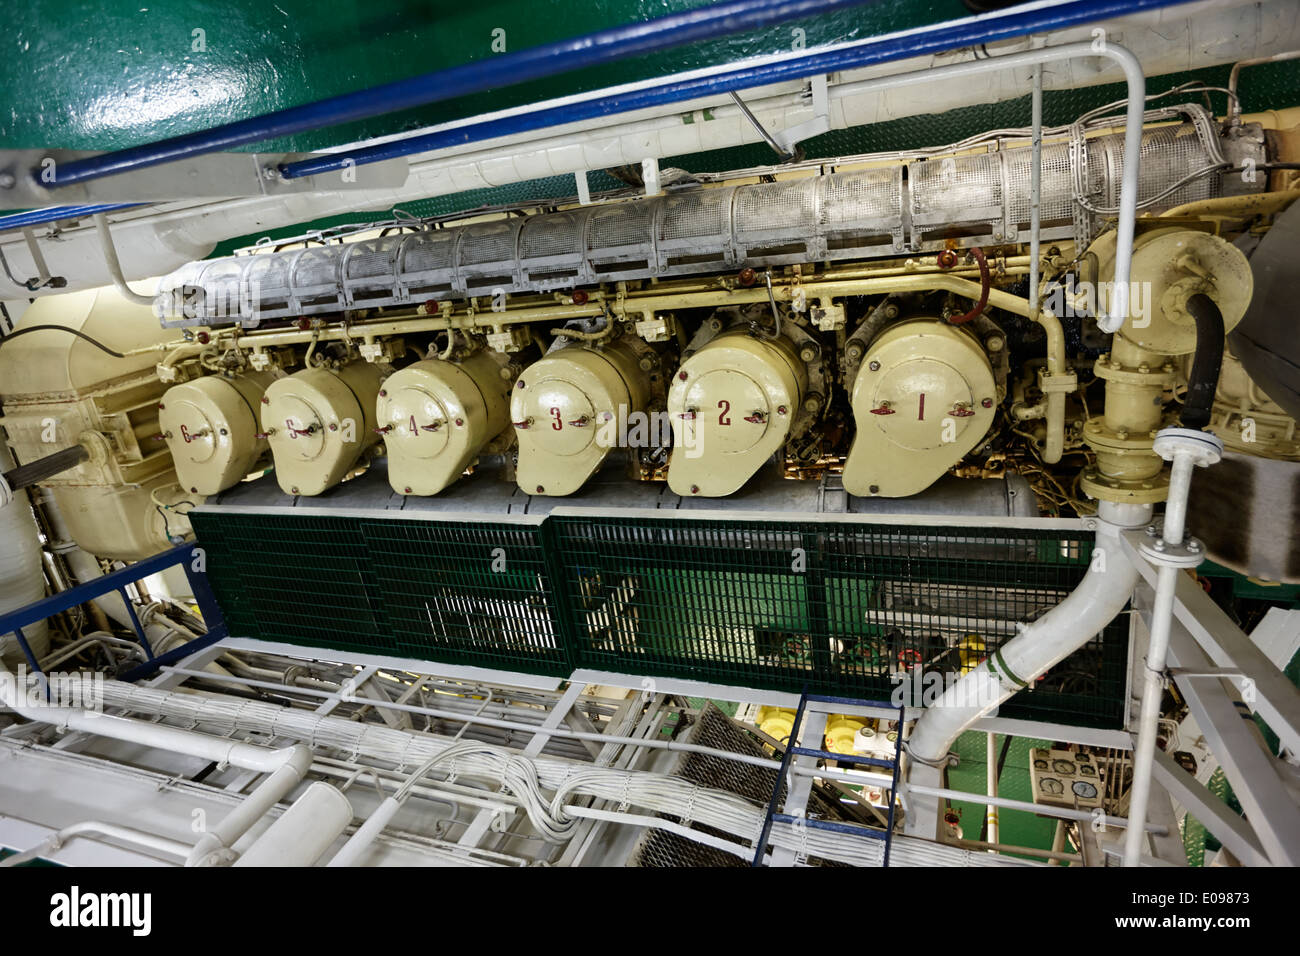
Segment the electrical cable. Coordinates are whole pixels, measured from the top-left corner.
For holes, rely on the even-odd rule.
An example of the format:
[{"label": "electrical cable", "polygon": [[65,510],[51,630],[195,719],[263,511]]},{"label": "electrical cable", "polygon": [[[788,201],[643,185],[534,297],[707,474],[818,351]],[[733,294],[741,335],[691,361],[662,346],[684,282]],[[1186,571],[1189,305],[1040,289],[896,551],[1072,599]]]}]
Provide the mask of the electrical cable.
[{"label": "electrical cable", "polygon": [[19,336],[38,331],[59,331],[73,335],[87,342],[96,348],[116,358],[127,358],[124,353],[114,350],[100,342],[91,336],[77,329],[60,325],[42,324],[18,329],[0,338],[0,347]]}]

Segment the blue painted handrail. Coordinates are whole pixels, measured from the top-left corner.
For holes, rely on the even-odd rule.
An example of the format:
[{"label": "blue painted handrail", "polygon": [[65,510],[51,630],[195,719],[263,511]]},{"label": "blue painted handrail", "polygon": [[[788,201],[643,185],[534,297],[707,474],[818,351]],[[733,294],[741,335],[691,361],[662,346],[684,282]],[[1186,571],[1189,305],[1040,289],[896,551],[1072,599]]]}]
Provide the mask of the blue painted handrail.
[{"label": "blue painted handrail", "polygon": [[283,164],[279,169],[284,178],[293,179],[440,149],[714,95],[961,48],[1182,3],[1190,0],[1066,0],[1060,3],[1037,3],[879,37],[794,58],[587,99],[550,108],[529,111]]},{"label": "blue painted handrail", "polygon": [[[13,633],[34,672],[41,675],[41,669],[23,633],[23,628],[114,591],[120,594],[126,607],[138,639],[145,651],[147,660],[123,677],[127,680],[134,680],[223,638],[226,634],[224,620],[201,564],[195,544],[182,544],[118,570],[14,610],[0,616],[0,634]],[[128,585],[175,565],[183,566],[207,629],[207,633],[162,655],[155,656],[126,589]]]},{"label": "blue painted handrail", "polygon": [[709,6],[626,25],[430,73],[147,144],[60,164],[52,188],[63,187],[119,173],[390,113],[652,53],[687,44],[871,3],[879,0],[728,0]]},{"label": "blue painted handrail", "polygon": [[57,221],[87,218],[98,213],[105,213],[138,207],[142,203],[114,203],[112,204],[66,205],[46,207],[22,211],[0,216],[0,232],[15,230]]}]

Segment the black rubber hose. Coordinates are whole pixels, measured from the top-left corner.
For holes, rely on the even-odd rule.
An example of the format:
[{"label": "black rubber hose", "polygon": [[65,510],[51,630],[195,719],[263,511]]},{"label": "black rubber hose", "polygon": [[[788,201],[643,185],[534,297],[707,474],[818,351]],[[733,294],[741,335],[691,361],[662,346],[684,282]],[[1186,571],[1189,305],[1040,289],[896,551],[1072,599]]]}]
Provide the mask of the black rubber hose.
[{"label": "black rubber hose", "polygon": [[3,477],[13,491],[28,487],[53,476],[76,467],[89,458],[89,451],[84,445],[78,444],[39,459],[16,467],[4,473]]},{"label": "black rubber hose", "polygon": [[1188,299],[1186,308],[1195,320],[1196,334],[1196,348],[1190,373],[1186,398],[1180,418],[1183,427],[1201,430],[1209,423],[1222,363],[1225,339],[1224,321],[1220,310],[1213,300],[1203,293],[1196,293]]}]

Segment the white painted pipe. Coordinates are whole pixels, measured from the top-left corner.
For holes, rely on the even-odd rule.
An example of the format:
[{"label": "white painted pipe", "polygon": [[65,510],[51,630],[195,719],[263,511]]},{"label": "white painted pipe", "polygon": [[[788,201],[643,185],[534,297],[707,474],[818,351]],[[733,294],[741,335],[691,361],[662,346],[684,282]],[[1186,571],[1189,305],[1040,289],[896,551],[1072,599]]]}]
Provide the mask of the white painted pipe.
[{"label": "white painted pipe", "polygon": [[379,835],[400,809],[402,802],[391,796],[384,800],[329,862],[327,867],[349,867],[356,866]]},{"label": "white painted pipe", "polygon": [[[908,782],[920,786],[939,786],[941,769],[956,738],[978,720],[1090,640],[1117,616],[1130,598],[1139,573],[1125,555],[1118,538],[1125,529],[1144,526],[1150,521],[1152,506],[1100,502],[1093,559],[1081,583],[1058,606],[1027,626],[981,665],[961,678],[921,715],[905,745],[910,758]],[[906,827],[909,833],[933,838],[937,831],[938,805],[922,801],[910,810]]]},{"label": "white painted pipe", "polygon": [[986,812],[987,830],[987,842],[995,845],[998,841],[998,805],[994,802],[998,797],[998,782],[996,736],[993,732],[989,732],[986,736],[986,788],[987,796],[991,798],[988,803]]},{"label": "white painted pipe", "polygon": [[[1177,581],[1183,570],[1172,565],[1162,565],[1158,568],[1147,654],[1144,663],[1144,680],[1140,707],[1130,795],[1129,816],[1137,824],[1125,835],[1123,863],[1124,867],[1140,867],[1146,844],[1142,825],[1146,819],[1152,784],[1154,755],[1165,682],[1164,673],[1167,659]],[[1174,452],[1162,534],[1165,545],[1179,547],[1183,545],[1187,505],[1192,474],[1196,466],[1196,452],[1180,449]]]},{"label": "white painted pipe", "polygon": [[353,808],[342,792],[330,784],[315,781],[240,857],[233,866],[284,867],[313,865],[353,820]]},{"label": "white painted pipe", "polygon": [[311,748],[301,744],[276,750],[172,727],[104,713],[52,706],[30,705],[22,701],[13,675],[0,667],[0,702],[27,719],[172,752],[185,754],[261,773],[270,773],[269,777],[232,812],[197,842],[187,861],[188,865],[218,861],[224,857],[233,843],[303,779],[311,764]]},{"label": "white painted pipe", "polygon": [[[12,496],[6,496],[0,507],[0,616],[40,600],[46,595],[38,528],[26,495],[21,491]],[[49,651],[48,623],[41,621],[23,628],[23,634],[37,659]],[[0,634],[0,661],[15,667],[26,659],[16,638],[11,634]],[[14,464],[5,444],[0,439],[0,473],[9,470]]]},{"label": "white painted pipe", "polygon": [[168,856],[184,858],[191,848],[187,844],[135,829],[98,821],[84,821],[61,829],[34,847],[6,858],[0,862],[0,867],[12,867],[43,856],[58,849],[72,839],[104,836]]},{"label": "white painted pipe", "polygon": [[152,307],[154,303],[153,296],[137,293],[129,287],[123,275],[118,256],[107,220],[103,213],[93,215],[93,219],[100,244],[103,257],[113,283],[120,294],[130,302]]},{"label": "white painted pipe", "polygon": [[260,819],[302,781],[311,763],[311,749],[301,744],[283,751],[267,752],[288,754],[287,759],[279,766],[230,813],[198,841],[186,860],[186,866],[206,866],[233,862],[236,857],[231,847]]}]

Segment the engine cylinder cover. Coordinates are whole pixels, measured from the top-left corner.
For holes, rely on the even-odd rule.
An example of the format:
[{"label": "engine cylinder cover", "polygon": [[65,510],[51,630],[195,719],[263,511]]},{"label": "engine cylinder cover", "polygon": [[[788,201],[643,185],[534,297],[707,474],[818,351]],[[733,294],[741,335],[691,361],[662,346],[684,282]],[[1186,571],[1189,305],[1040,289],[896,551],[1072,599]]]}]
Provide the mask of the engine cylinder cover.
[{"label": "engine cylinder cover", "polygon": [[388,377],[379,396],[376,411],[380,429],[384,432],[388,456],[388,478],[394,490],[402,494],[431,495],[439,493],[459,477],[478,455],[482,447],[508,427],[508,383],[501,378],[501,365],[488,352],[480,352],[459,363],[434,359],[415,363]]},{"label": "engine cylinder cover", "polygon": [[171,387],[160,401],[159,424],[171,452],[180,485],[192,494],[212,495],[231,487],[248,475],[259,458],[267,449],[267,441],[259,436],[258,412],[263,394],[274,379],[270,372],[252,372],[230,378],[214,374]]},{"label": "engine cylinder cover", "polygon": [[267,388],[262,407],[262,431],[268,434],[278,483],[283,491],[296,495],[317,495],[338,483],[357,463],[363,451],[377,441],[374,412],[382,374],[377,366],[364,362],[351,362],[336,370],[325,368],[306,369],[276,381]]},{"label": "engine cylinder cover", "polygon": [[617,342],[605,347],[568,345],[555,349],[522,373],[511,395],[510,414],[518,439],[517,485],[526,493],[561,497],[579,490],[618,442],[616,436],[628,434],[628,418],[634,413],[644,413],[648,394],[647,375],[639,368],[637,354],[629,347]]},{"label": "engine cylinder cover", "polygon": [[687,359],[673,379],[666,404],[675,440],[667,474],[671,491],[683,496],[720,497],[736,492],[786,442],[792,422],[800,409],[808,373],[785,338],[761,339],[736,329],[716,337]]},{"label": "engine cylinder cover", "polygon": [[923,491],[976,446],[988,431],[996,411],[996,386],[988,357],[972,333],[938,320],[924,319],[899,323],[879,335],[872,343],[853,384],[851,401],[857,432],[845,465],[842,484],[851,495],[864,496],[904,497]]}]

